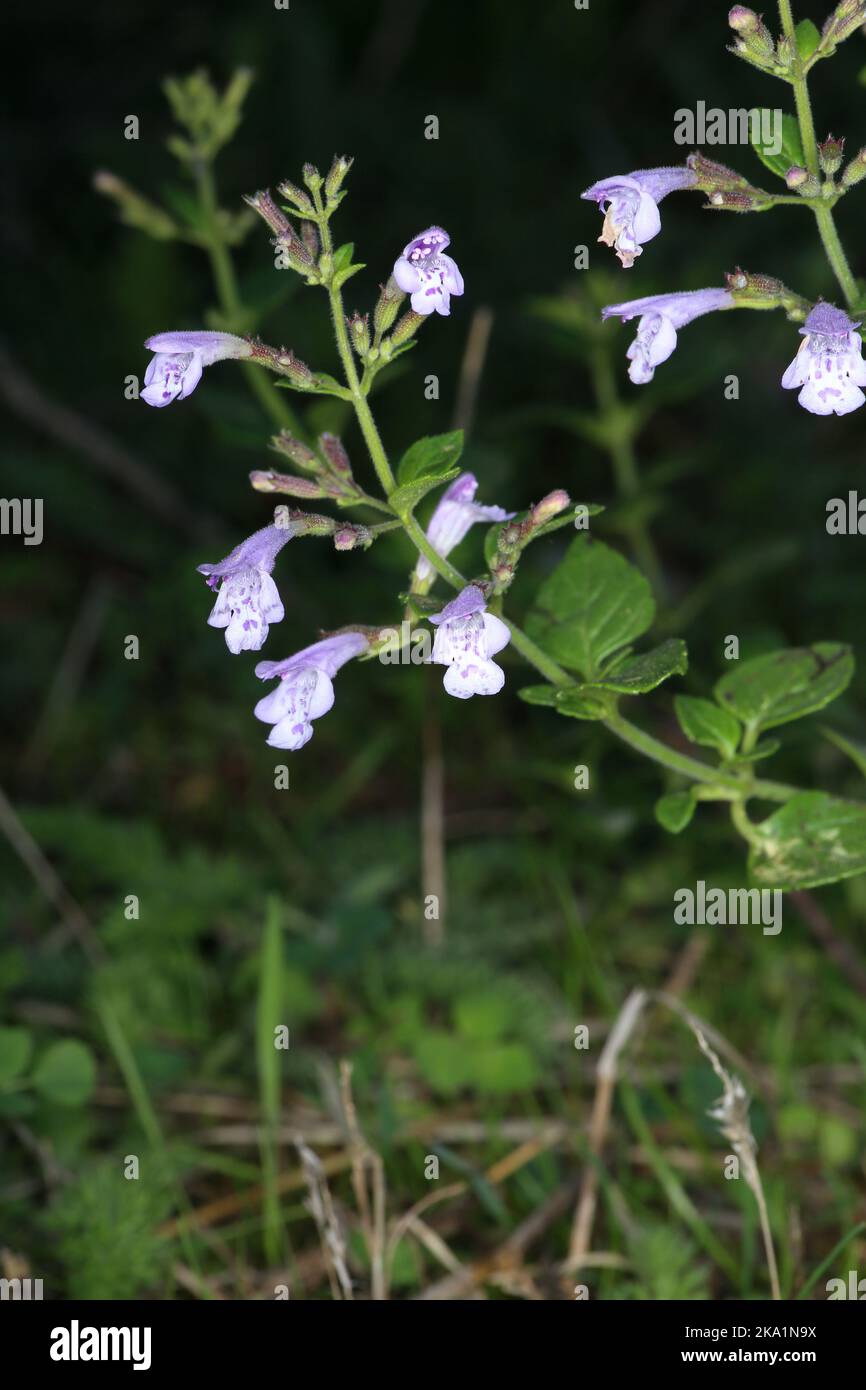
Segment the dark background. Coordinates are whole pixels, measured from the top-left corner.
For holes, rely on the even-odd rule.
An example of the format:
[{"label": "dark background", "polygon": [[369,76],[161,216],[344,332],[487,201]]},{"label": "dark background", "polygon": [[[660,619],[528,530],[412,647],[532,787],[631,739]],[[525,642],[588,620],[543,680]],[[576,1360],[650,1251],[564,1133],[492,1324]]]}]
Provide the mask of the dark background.
[{"label": "dark background", "polygon": [[[679,351],[640,392],[626,378],[627,327],[590,328],[603,301],[717,284],[737,265],[781,277],[803,295],[837,297],[808,212],[792,207],[748,218],[704,211],[700,195],[673,194],[662,206],[663,231],[628,274],[596,243],[600,217],[579,195],[596,177],[684,159],[672,136],[677,108],[785,103],[787,91],[730,56],[724,4],[539,3],[292,3],[288,13],[257,4],[41,7],[3,21],[9,60],[1,233],[5,282],[2,377],[11,412],[0,445],[0,494],[44,497],[46,538],[40,549],[2,538],[2,787],[110,954],[110,963],[89,964],[12,851],[0,843],[0,905],[7,928],[0,980],[11,1023],[33,1028],[37,1050],[56,1036],[83,1037],[97,1059],[101,1090],[87,1111],[35,1108],[15,1118],[62,1162],[68,1182],[33,1175],[32,1151],[18,1133],[0,1149],[16,1205],[6,1243],[51,1263],[54,1288],[93,1297],[104,1247],[73,1244],[100,1206],[100,1166],[135,1139],[138,1116],[109,1095],[120,1079],[99,1022],[100,997],[120,1007],[143,1079],[174,1143],[200,1142],[161,1104],[178,1089],[214,1088],[254,1104],[255,951],[269,893],[285,909],[288,1009],[304,1036],[286,1064],[287,1104],[320,1102],[319,1068],[351,1054],[370,1136],[388,1156],[401,1118],[459,1104],[463,1113],[585,1116],[582,1086],[561,1069],[574,1021],[599,1017],[602,1033],[631,984],[662,985],[684,942],[669,918],[673,887],[696,880],[743,882],[742,851],[721,811],[706,808],[684,838],[667,838],[651,817],[664,777],[595,730],[518,702],[526,668],[507,658],[507,691],[495,701],[438,702],[445,753],[449,900],[446,948],[424,960],[417,836],[426,672],[353,664],[338,677],[336,707],[291,765],[291,792],[273,791],[274,756],[251,709],[261,692],[249,656],[228,658],[195,564],[218,558],[271,515],[246,473],[269,464],[269,424],[230,363],[212,368],[191,400],[159,412],[123,398],[124,377],[144,371],[149,333],[200,326],[215,297],[203,255],[123,227],[91,178],[107,168],[156,199],[184,180],[164,143],[172,128],[160,81],[204,65],[221,87],[241,64],[256,70],[241,131],[217,162],[222,205],[343,152],[356,157],[337,227],[368,267],[347,287],[347,307],[368,309],[408,237],[433,222],[446,226],[467,287],[448,320],[435,320],[374,399],[381,431],[394,457],[418,436],[450,429],[468,322],[481,304],[494,311],[493,331],[467,457],[484,499],[517,510],[555,486],[608,507],[593,528],[621,549],[636,510],[647,517],[665,576],[660,631],[688,639],[693,693],[707,694],[722,668],[722,638],[737,633],[744,652],[827,639],[862,643],[862,539],[826,536],[825,503],[861,484],[863,415],[816,420],[777,384],[800,339],[781,314],[717,314],[684,330]],[[772,1098],[795,1109],[767,1158],[782,1243],[790,1205],[801,1207],[807,1235],[783,1257],[789,1278],[820,1260],[855,1217],[863,1126],[852,1097],[817,1103],[808,1068],[852,1064],[864,999],[793,914],[780,940],[714,936],[690,999],[760,1068],[770,1069]],[[264,655],[278,659],[342,622],[394,622],[411,552],[398,538],[358,555],[306,540],[282,552],[277,575],[288,609]],[[509,1000],[512,1088],[456,1079],[392,1015],[395,1000],[442,1032],[465,981]],[[631,504],[617,497],[609,459],[581,425],[593,409],[592,364],[609,342],[622,398],[648,414],[637,452],[644,490]],[[859,35],[813,74],[818,133],[846,134],[851,155],[865,139]],[[337,368],[322,294],[298,285],[260,329],[322,371]],[[857,795],[857,776],[811,722],[793,727],[771,775]],[[701,1114],[717,1085],[696,1053],[680,1096],[696,1147],[714,1142]],[[562,1153],[508,1196],[506,1231],[575,1168]],[[253,300],[269,292],[272,251],[258,225],[236,254],[242,288]],[[518,621],[562,549],[555,539],[531,551],[510,601]],[[855,943],[863,895],[857,882],[820,893],[842,939]],[[648,1227],[668,1210],[645,1171],[618,1174]],[[388,1157],[397,1212],[419,1196],[415,1153]],[[854,193],[837,214],[843,241],[862,275],[862,200]],[[182,1170],[193,1197],[251,1177],[190,1161]],[[123,1297],[173,1287],[162,1255],[126,1281]],[[637,720],[676,740],[668,691],[643,702]],[[836,726],[862,738],[862,676],[833,714]],[[496,1222],[483,1203],[459,1234],[469,1252],[494,1240]],[[708,149],[766,187],[773,179],[749,149]],[[132,1226],[131,1250],[172,1206],[170,1194]],[[747,1215],[741,1295],[760,1285]],[[313,405],[308,428],[343,427],[332,405]],[[358,476],[371,480],[354,425],[344,428]],[[144,919],[130,929],[117,903],[140,892]],[[592,766],[592,794],[571,791],[573,764]],[[662,1297],[651,1262],[637,1296]],[[140,661],[123,660],[124,636],[139,635]],[[590,246],[590,271],[571,268],[578,244]],[[426,374],[440,376],[440,400],[423,398]],[[725,374],[739,376],[740,400],[724,400]],[[473,572],[479,533],[456,558]],[[122,138],[127,114],[139,115],[140,140]],[[440,117],[439,141],[422,138],[429,113]],[[47,1232],[73,1231],[58,1254]],[[254,1230],[244,1258],[261,1267]],[[731,1290],[718,1272],[704,1294]],[[614,1215],[605,1240],[625,1242]]]}]

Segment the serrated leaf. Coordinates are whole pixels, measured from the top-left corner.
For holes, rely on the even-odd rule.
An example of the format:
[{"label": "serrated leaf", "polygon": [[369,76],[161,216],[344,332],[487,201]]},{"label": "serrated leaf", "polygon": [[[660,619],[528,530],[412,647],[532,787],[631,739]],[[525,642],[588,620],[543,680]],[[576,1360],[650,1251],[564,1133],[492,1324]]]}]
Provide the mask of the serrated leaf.
[{"label": "serrated leaf", "polygon": [[617,552],[583,534],[573,541],[561,563],[541,587],[527,622],[528,634],[553,658],[590,681],[598,679],[603,660],[649,629],[655,614],[655,605],[649,585],[643,575]]},{"label": "serrated leaf", "polygon": [[848,878],[866,871],[866,805],[845,802],[821,792],[804,792],[794,797],[768,818],[755,826],[756,838],[750,849],[749,868],[755,884],[787,891],[814,887]]},{"label": "serrated leaf", "polygon": [[674,699],[675,712],[682,731],[691,742],[715,749],[726,759],[733,757],[739,744],[741,733],[739,721],[727,710],[708,700],[691,696],[677,695]]},{"label": "serrated leaf", "polygon": [[854,674],[854,661],[850,647],[844,644],[825,642],[802,648],[789,648],[747,661],[718,682],[714,692],[717,700],[745,723],[760,730],[765,730],[807,715],[825,706],[843,692]]},{"label": "serrated leaf", "polygon": [[816,25],[809,19],[803,19],[795,26],[795,35],[797,48],[801,58],[806,61],[810,58],[820,44],[821,34]]},{"label": "serrated leaf", "polygon": [[636,695],[650,691],[674,674],[685,674],[688,667],[688,656],[685,642],[681,639],[668,639],[656,648],[610,670],[597,680],[586,685],[582,689],[604,689],[627,695]]},{"label": "serrated leaf", "polygon": [[669,833],[678,834],[688,825],[693,817],[696,806],[695,800],[689,792],[668,794],[659,799],[655,804],[654,811],[657,820]]},{"label": "serrated leaf", "polygon": [[[804,166],[805,160],[797,119],[793,115],[783,114],[781,120],[781,149],[776,153],[771,153],[769,146],[776,143],[775,112],[767,108],[756,108],[750,114],[750,137],[754,126],[758,132],[758,140],[751,139],[752,148],[766,168],[782,179],[793,165]],[[761,133],[764,129],[772,133],[770,141],[765,146]]]},{"label": "serrated leaf", "polygon": [[389,501],[393,509],[400,515],[405,516],[412,512],[427,493],[443,484],[452,480],[459,474],[459,468],[455,466],[443,474],[431,477],[422,477],[415,481],[398,486],[390,495]]},{"label": "serrated leaf", "polygon": [[451,472],[457,464],[463,451],[464,431],[457,430],[434,436],[428,436],[420,439],[410,446],[401,459],[397,471],[397,481],[401,485],[416,481],[421,478],[440,478]]}]

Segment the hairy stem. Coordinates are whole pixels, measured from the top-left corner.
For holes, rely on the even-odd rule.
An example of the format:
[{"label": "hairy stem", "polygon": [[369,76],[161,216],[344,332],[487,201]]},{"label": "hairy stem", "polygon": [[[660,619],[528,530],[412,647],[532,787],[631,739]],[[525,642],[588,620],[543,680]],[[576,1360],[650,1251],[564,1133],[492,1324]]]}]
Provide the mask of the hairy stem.
[{"label": "hairy stem", "polygon": [[[792,47],[792,70],[790,79],[793,90],[798,123],[806,168],[816,177],[820,177],[820,165],[812,109],[804,63],[798,49],[791,0],[777,0],[782,28]],[[812,205],[827,260],[836,277],[849,309],[857,300],[857,286],[849,265],[836,228],[832,211],[829,206]]]},{"label": "hairy stem", "polygon": [[[195,165],[194,176],[200,203],[205,216],[207,232],[207,249],[221,310],[236,332],[243,328],[244,308],[240,295],[230,252],[219,226],[217,199],[212,170],[208,163],[202,161]],[[257,365],[243,362],[241,365],[251,390],[277,427],[298,431],[297,418],[282,393],[277,391]]]},{"label": "hairy stem", "polygon": [[[338,351],[352,399],[356,415],[375,470],[386,497],[394,491],[396,483],[389,461],[366,396],[360,382],[347,330],[341,291],[339,287],[335,286],[332,279],[328,287],[332,319]],[[317,212],[323,253],[333,255],[333,244],[328,217],[322,203],[320,190],[316,189],[313,194]]]}]

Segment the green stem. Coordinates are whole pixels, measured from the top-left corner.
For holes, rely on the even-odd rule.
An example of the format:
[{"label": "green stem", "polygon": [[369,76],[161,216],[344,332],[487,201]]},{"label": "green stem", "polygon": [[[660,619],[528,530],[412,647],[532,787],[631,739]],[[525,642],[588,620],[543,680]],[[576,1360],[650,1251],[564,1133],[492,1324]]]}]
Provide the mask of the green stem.
[{"label": "green stem", "polygon": [[[359,425],[385,496],[389,497],[396,487],[396,482],[366,396],[362,389],[347,331],[341,291],[333,282],[333,277],[328,286],[328,291],[332,318],[338,351],[352,399]],[[334,251],[328,216],[322,204],[320,189],[315,189],[313,194],[321,237],[323,254],[331,256]]]},{"label": "green stem", "polygon": [[672,771],[701,783],[709,783],[735,791],[739,799],[746,795],[776,801],[786,801],[798,794],[798,788],[782,783],[757,780],[744,784],[743,780],[678,752],[637,727],[619,714],[611,714],[603,721],[607,729],[635,750]]},{"label": "green stem", "polygon": [[[790,79],[794,94],[797,117],[806,168],[814,177],[820,177],[820,164],[807,77],[803,61],[797,43],[796,32],[790,0],[777,0],[783,30],[792,47],[792,69]],[[838,234],[830,206],[812,205],[826,256],[845,297],[848,307],[852,307],[857,299],[857,287]]]},{"label": "green stem", "polygon": [[[199,199],[206,221],[207,249],[221,310],[235,332],[243,329],[244,307],[240,296],[230,251],[220,230],[215,186],[211,165],[203,160],[194,165],[194,176]],[[242,368],[250,388],[274,423],[280,428],[298,431],[298,420],[282,394],[277,394],[272,384],[256,364],[242,363]]]},{"label": "green stem", "polygon": [[[606,446],[612,463],[617,493],[627,505],[634,503],[640,495],[640,483],[631,429],[610,433]],[[628,520],[625,530],[638,563],[648,576],[654,590],[659,594],[662,589],[662,571],[654,545],[644,520],[638,515]],[[596,398],[600,416],[605,423],[616,419],[623,409],[617,390],[615,377],[608,353],[599,352],[595,359],[593,375]]]},{"label": "green stem", "polygon": [[826,256],[846,299],[847,307],[852,308],[858,300],[857,285],[840,240],[831,208],[823,206],[815,206],[814,211]]}]

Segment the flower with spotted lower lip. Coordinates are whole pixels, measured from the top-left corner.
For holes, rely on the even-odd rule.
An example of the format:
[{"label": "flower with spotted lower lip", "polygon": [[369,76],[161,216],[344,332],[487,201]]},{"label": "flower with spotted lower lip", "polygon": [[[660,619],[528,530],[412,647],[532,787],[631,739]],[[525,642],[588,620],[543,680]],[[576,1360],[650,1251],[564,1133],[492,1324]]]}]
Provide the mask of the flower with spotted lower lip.
[{"label": "flower with spotted lower lip", "polygon": [[434,311],[447,316],[450,312],[450,298],[464,293],[464,280],[454,260],[443,252],[450,243],[450,237],[443,229],[434,226],[425,230],[406,245],[402,255],[395,263],[393,270],[394,279],[401,290],[411,295],[411,303],[414,313],[427,316]]},{"label": "flower with spotted lower lip", "polygon": [[226,645],[234,655],[246,650],[258,651],[266,640],[270,624],[282,621],[284,609],[275,583],[271,576],[277,554],[295,532],[291,522],[281,525],[269,525],[254,533],[239,545],[220,563],[198,565],[198,572],[206,576],[210,588],[219,588],[215,604],[208,618],[208,625],[225,628]]},{"label": "flower with spotted lower lip", "polygon": [[504,685],[504,671],[491,659],[510,642],[510,631],[502,620],[486,611],[486,604],[481,589],[475,585],[469,585],[438,614],[430,616],[430,622],[437,627],[431,658],[432,662],[448,666],[443,682],[446,691],[457,698],[465,699],[475,695],[490,695],[498,693]]},{"label": "flower with spotted lower lip", "polygon": [[344,663],[368,649],[368,638],[359,632],[344,632],[332,635],[296,653],[282,662],[260,662],[255,669],[256,676],[264,680],[276,676],[280,678],[278,686],[256,704],[254,712],[257,718],[273,726],[267,740],[269,746],[297,751],[313,737],[312,721],[329,711],[334,702],[333,678]]},{"label": "flower with spotted lower lip", "polygon": [[232,334],[212,331],[183,331],[158,334],[146,340],[145,345],[155,353],[145,372],[145,388],[141,393],[141,399],[151,406],[161,408],[189,396],[195,389],[201,379],[203,368],[223,359],[250,357],[252,350],[251,345],[245,340]]},{"label": "flower with spotted lower lip", "polygon": [[862,356],[862,337],[856,330],[860,324],[850,320],[844,311],[821,301],[812,308],[800,333],[804,336],[798,352],[780,380],[785,389],[802,388],[797,400],[809,412],[820,415],[847,414],[859,408],[866,398],[861,387],[866,386],[866,364]]}]

